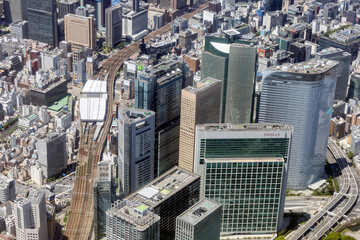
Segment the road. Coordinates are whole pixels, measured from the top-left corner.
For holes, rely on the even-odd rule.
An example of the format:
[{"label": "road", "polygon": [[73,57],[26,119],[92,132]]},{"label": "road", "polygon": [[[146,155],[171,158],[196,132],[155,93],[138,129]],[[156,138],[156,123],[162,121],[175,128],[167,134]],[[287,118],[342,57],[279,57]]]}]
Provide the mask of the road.
[{"label": "road", "polygon": [[[93,187],[97,172],[97,163],[100,159],[108,132],[113,118],[114,96],[114,85],[116,74],[122,66],[124,61],[130,57],[135,53],[139,51],[139,45],[140,41],[129,45],[125,48],[117,52],[110,57],[106,61],[102,66],[97,76],[108,82],[108,92],[107,113],[103,128],[96,142],[93,141],[94,127],[89,127],[85,134],[81,133],[80,140],[80,144],[78,157],[79,161],[79,165],[76,170],[74,189],[72,193],[71,208],[68,222],[65,229],[63,239],[89,239],[92,234],[92,228],[94,213]],[[152,32],[144,38],[146,44],[156,36],[164,34],[171,30],[171,22],[159,29]],[[207,8],[209,3],[207,2],[192,12],[184,15],[181,17],[188,19],[197,13]]]},{"label": "road", "polygon": [[329,138],[328,148],[338,163],[341,173],[340,180],[341,188],[339,192],[335,194],[333,198],[322,208],[319,209],[317,214],[313,217],[305,224],[287,238],[292,240],[305,239],[317,240],[322,238],[330,230],[352,209],[357,202],[359,191],[353,167],[352,169],[347,161],[346,157],[342,150]]}]

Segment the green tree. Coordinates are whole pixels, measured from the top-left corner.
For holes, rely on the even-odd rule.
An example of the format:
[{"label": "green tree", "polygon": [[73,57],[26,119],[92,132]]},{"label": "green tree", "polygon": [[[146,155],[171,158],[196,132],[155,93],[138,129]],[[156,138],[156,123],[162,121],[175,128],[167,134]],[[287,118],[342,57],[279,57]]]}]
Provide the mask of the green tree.
[{"label": "green tree", "polygon": [[274,240],[285,240],[285,237],[283,236],[279,236]]},{"label": "green tree", "polygon": [[343,235],[342,240],[357,240],[353,237],[349,236],[344,236]]},{"label": "green tree", "polygon": [[351,159],[355,156],[354,153],[353,154],[350,150],[347,155],[349,159]]},{"label": "green tree", "polygon": [[324,240],[341,240],[342,238],[341,234],[337,232],[333,232],[329,234]]}]

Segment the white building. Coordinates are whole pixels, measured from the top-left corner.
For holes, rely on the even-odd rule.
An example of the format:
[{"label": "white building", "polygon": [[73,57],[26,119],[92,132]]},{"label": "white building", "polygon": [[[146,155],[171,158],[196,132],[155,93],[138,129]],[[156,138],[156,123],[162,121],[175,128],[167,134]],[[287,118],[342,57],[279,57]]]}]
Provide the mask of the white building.
[{"label": "white building", "polygon": [[26,196],[16,199],[14,208],[15,216],[16,236],[17,240],[48,240],[47,229],[47,219],[46,210],[45,195],[44,193],[34,189],[29,189],[27,198]]},{"label": "white building", "polygon": [[140,38],[148,33],[147,27],[148,23],[148,11],[147,9],[139,12],[129,11],[130,12],[125,12],[122,17],[122,25],[123,27],[122,31],[123,37],[129,37],[134,41]]},{"label": "white building", "polygon": [[40,165],[38,164],[31,166],[31,173],[30,171],[31,178],[35,183],[39,185],[43,185],[44,181],[43,172]]},{"label": "white building", "polygon": [[69,112],[64,110],[60,112],[55,116],[55,120],[56,128],[61,128],[65,130],[69,128],[71,126],[72,118],[72,114]]},{"label": "white building", "polygon": [[103,122],[105,118],[107,107],[107,84],[105,81],[93,80],[88,80],[84,86],[81,93],[83,95],[80,99],[80,116],[82,121]]},{"label": "white building", "polygon": [[41,106],[39,109],[39,118],[42,123],[47,124],[50,122],[51,118],[51,116],[49,115],[47,106]]}]

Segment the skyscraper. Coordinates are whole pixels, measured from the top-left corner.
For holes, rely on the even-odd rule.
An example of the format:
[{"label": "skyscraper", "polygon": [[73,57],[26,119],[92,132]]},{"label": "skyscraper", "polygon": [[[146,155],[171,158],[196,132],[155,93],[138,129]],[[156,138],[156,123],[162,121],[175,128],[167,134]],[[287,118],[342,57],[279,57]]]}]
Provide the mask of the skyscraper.
[{"label": "skyscraper", "polygon": [[175,239],[175,235],[176,217],[185,211],[199,200],[200,176],[197,175],[182,169],[178,167],[174,167],[140,189],[136,192],[125,198],[125,200],[138,204],[139,211],[149,210],[160,216],[160,234],[161,240]]},{"label": "skyscraper", "polygon": [[94,234],[96,239],[102,239],[106,234],[106,211],[110,209],[112,203],[115,199],[115,188],[114,176],[112,176],[113,167],[109,161],[102,161],[98,163],[97,172],[97,178],[94,184],[94,220],[93,218]]},{"label": "skyscraper", "polygon": [[106,9],[105,12],[105,18],[106,38],[106,46],[109,47],[113,47],[122,40],[122,7],[120,6],[113,6],[111,7]]},{"label": "skyscraper", "polygon": [[65,41],[71,43],[73,49],[82,49],[83,47],[87,47],[93,50],[96,48],[96,35],[95,20],[93,16],[86,17],[78,15],[72,14],[68,14],[64,16],[65,24]]},{"label": "skyscraper", "polygon": [[154,143],[155,121],[155,113],[151,111],[145,111],[140,109],[128,108],[120,108],[118,117],[119,119],[118,145],[119,165],[119,175],[120,191],[126,195],[136,191],[152,180],[154,177]]},{"label": "skyscraper", "polygon": [[211,77],[222,81],[222,89],[221,112],[220,121],[223,123],[241,123],[252,122],[252,118],[254,94],[255,79],[257,68],[257,56],[256,47],[254,47],[252,43],[239,40],[232,40],[231,32],[227,32],[226,37],[220,37],[209,35],[205,37],[205,48],[202,57],[202,78]]},{"label": "skyscraper", "polygon": [[335,100],[345,100],[346,96],[349,79],[350,68],[351,64],[351,54],[342,50],[342,49],[330,47],[330,48],[323,49],[323,50],[317,53],[316,57],[318,58],[322,58],[330,60],[334,60],[339,62],[338,67],[337,76],[337,80],[335,94]]},{"label": "skyscraper", "polygon": [[4,7],[4,12],[5,20],[7,23],[11,23],[15,21],[27,20],[27,0],[5,0],[3,1]]},{"label": "skyscraper", "polygon": [[121,239],[132,240],[160,240],[160,217],[152,212],[149,208],[142,204],[125,200],[126,201],[122,201],[118,200],[111,209],[107,211],[106,216],[106,240],[117,240]]},{"label": "skyscraper", "polygon": [[29,38],[38,41],[47,43],[54,47],[58,46],[57,13],[56,0],[28,0],[27,3],[28,18]]},{"label": "skyscraper", "polygon": [[194,166],[194,172],[201,175],[201,197],[205,197],[222,204],[222,211],[221,236],[236,234],[275,234],[282,225],[286,187],[288,158],[292,131],[292,127],[284,124],[243,124],[239,125],[223,124],[206,124],[204,125],[197,125],[196,132]]},{"label": "skyscraper", "polygon": [[99,29],[104,26],[105,26],[105,10],[110,7],[111,7],[111,0],[80,0],[81,6],[86,6],[84,5],[89,4],[91,5],[95,8],[96,12],[95,13],[96,25],[98,29]]},{"label": "skyscraper", "polygon": [[[348,91],[348,98],[351,98],[360,99],[360,74],[357,73],[353,73],[350,78],[350,83]],[[0,118],[1,120],[1,116]]]},{"label": "skyscraper", "polygon": [[65,15],[68,14],[75,14],[75,11],[76,9],[79,5],[79,1],[75,0],[60,0],[58,3],[59,12],[58,17],[59,19],[64,18]]},{"label": "skyscraper", "polygon": [[50,133],[45,136],[40,137],[37,141],[35,145],[37,150],[39,162],[43,172],[45,178],[49,178],[59,173],[67,167],[66,141],[66,133],[57,134],[59,133]]},{"label": "skyscraper", "polygon": [[218,123],[220,115],[221,89],[221,81],[209,77],[197,82],[195,87],[189,86],[182,90],[181,99],[180,133],[179,156],[179,166],[189,171],[193,172],[194,143],[195,139],[195,128],[197,124],[214,123]]},{"label": "skyscraper", "polygon": [[320,60],[311,60],[307,62],[295,64],[284,64],[281,66],[268,68],[263,72],[262,89],[259,114],[259,122],[266,123],[273,123],[275,122],[291,124],[294,129],[290,155],[289,168],[288,188],[295,189],[303,189],[313,182],[317,179],[323,176],[327,145],[335,91],[337,74],[337,61]]},{"label": "skyscraper", "polygon": [[[137,79],[135,79],[135,107],[138,108],[151,110],[156,112],[155,119],[155,124],[156,128],[155,133],[155,173],[158,177],[160,175],[174,166],[178,164],[180,114],[181,96],[181,90],[184,83],[183,66],[183,62],[175,60],[169,60],[155,65],[150,69],[146,69],[143,71],[137,70]],[[140,68],[144,69],[142,66]]]},{"label": "skyscraper", "polygon": [[15,200],[14,204],[16,235],[16,239],[23,240],[35,239],[40,240],[48,240],[47,227],[47,219],[45,197],[45,193],[34,189],[29,189],[27,195]]},{"label": "skyscraper", "polygon": [[176,240],[216,240],[220,239],[220,228],[221,222],[222,208],[221,204],[209,199],[204,198],[176,218]]}]

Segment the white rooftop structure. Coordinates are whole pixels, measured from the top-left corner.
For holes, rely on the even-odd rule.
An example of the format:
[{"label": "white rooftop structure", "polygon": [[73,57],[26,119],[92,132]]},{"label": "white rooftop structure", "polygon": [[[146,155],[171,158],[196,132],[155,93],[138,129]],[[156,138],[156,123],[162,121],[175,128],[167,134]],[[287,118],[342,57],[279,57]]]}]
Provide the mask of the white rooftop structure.
[{"label": "white rooftop structure", "polygon": [[88,122],[86,121],[95,122],[103,122],[105,118],[107,105],[107,100],[104,98],[98,98],[92,97],[94,98],[80,98],[80,113],[81,121],[83,121]]},{"label": "white rooftop structure", "polygon": [[107,98],[107,83],[106,81],[94,80],[87,80],[81,92],[84,97],[96,97]]}]

